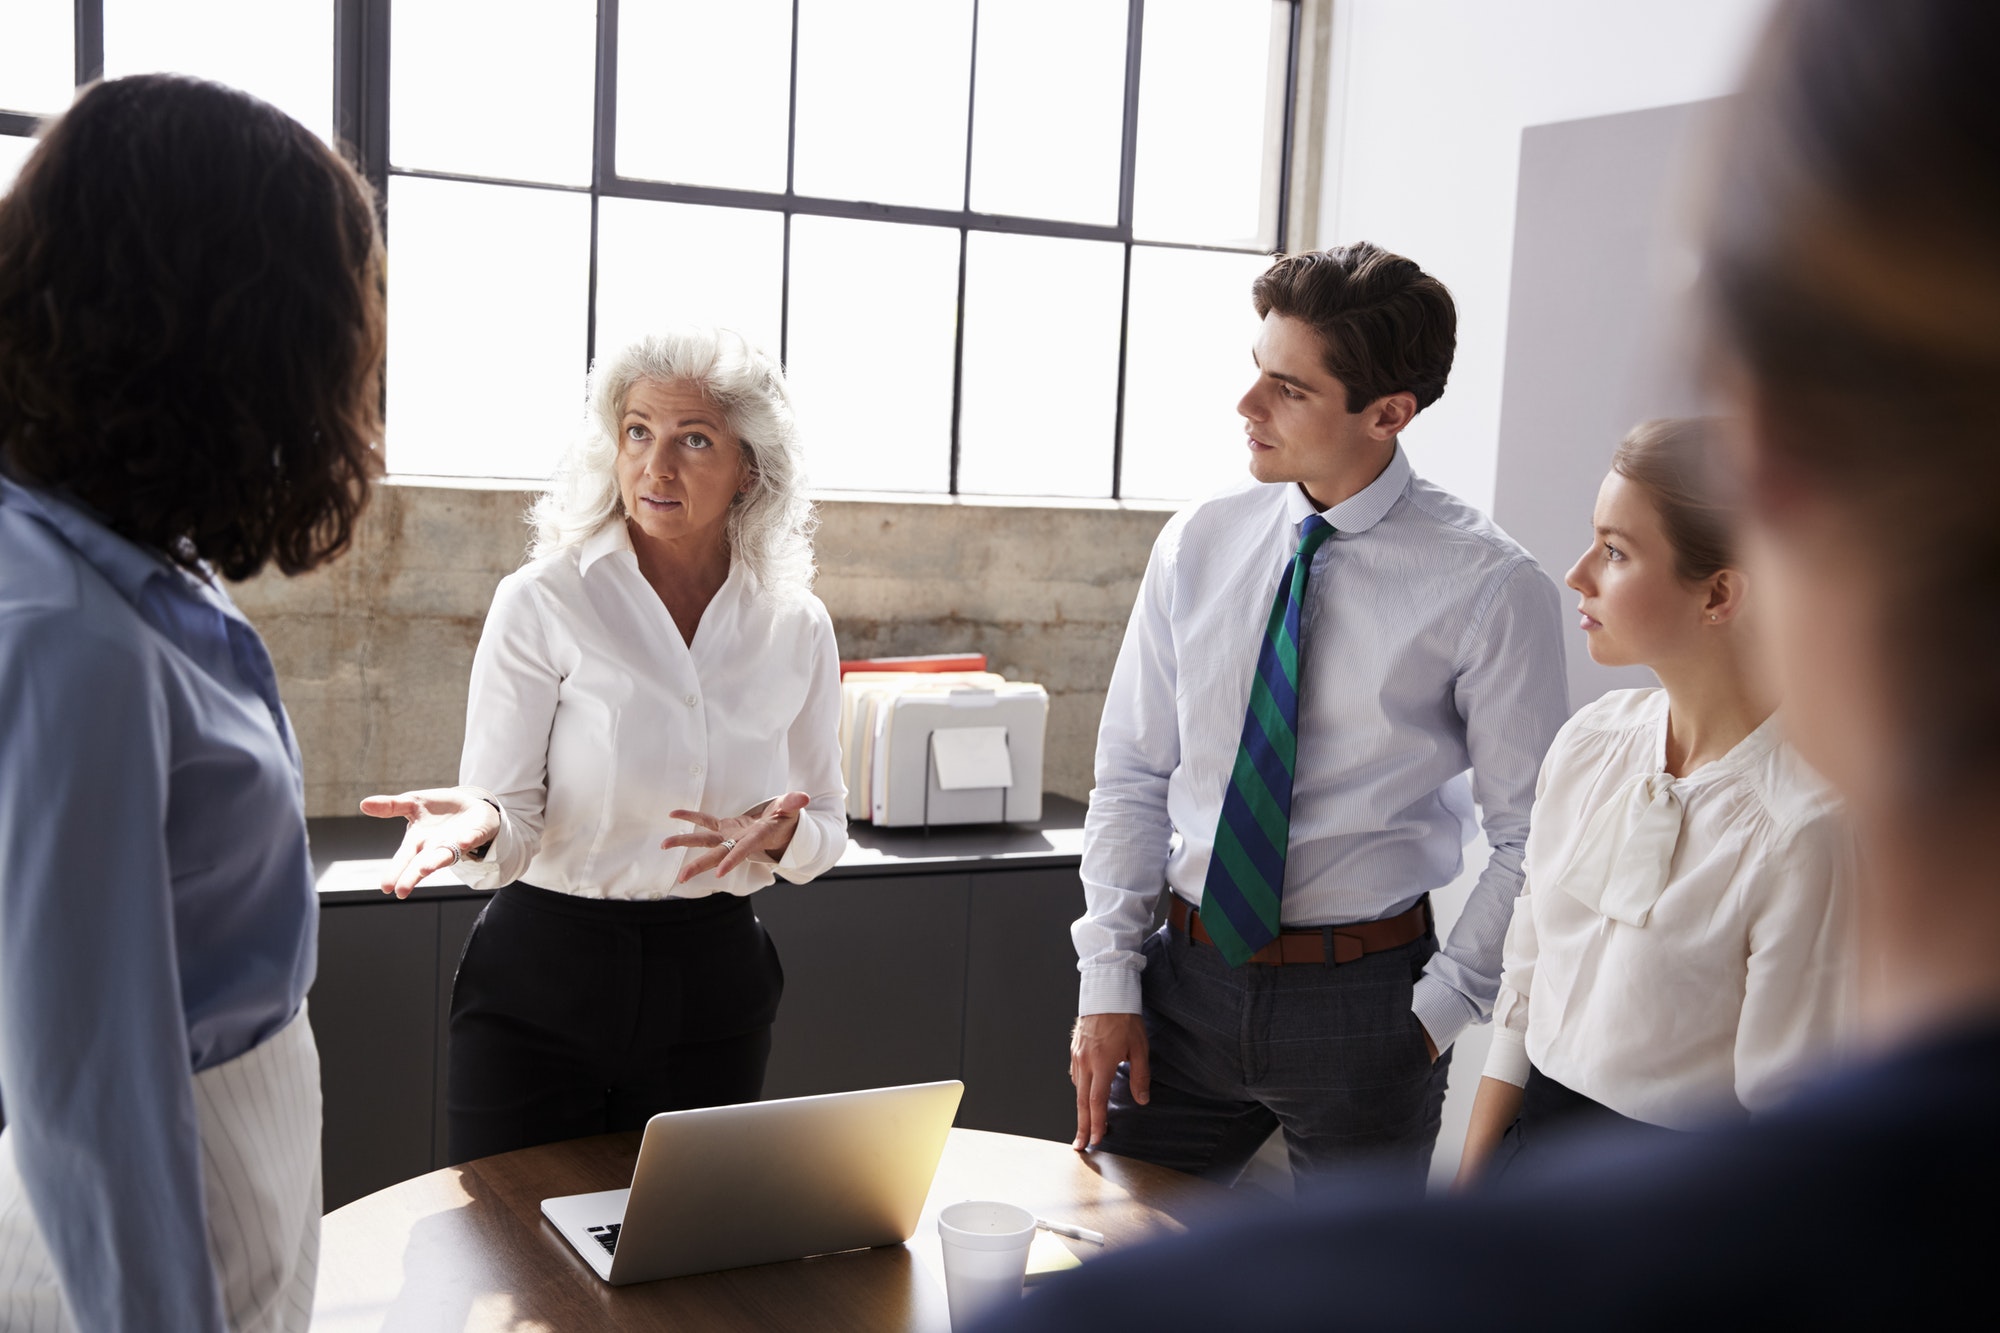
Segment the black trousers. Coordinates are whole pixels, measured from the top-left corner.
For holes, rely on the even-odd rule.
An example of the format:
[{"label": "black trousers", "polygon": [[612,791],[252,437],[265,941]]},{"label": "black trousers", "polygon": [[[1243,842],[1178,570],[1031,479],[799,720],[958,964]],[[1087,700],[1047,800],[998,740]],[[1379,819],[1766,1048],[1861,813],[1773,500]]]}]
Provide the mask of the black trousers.
[{"label": "black trousers", "polygon": [[746,897],[730,895],[642,902],[583,899],[519,883],[501,889],[478,917],[461,959],[452,990],[448,1068],[448,1152],[453,1163],[539,1144],[606,1132],[639,1129],[657,1112],[758,1100],[784,978],[776,952]]},{"label": "black trousers", "polygon": [[1564,1143],[1580,1134],[1620,1134],[1630,1137],[1656,1137],[1672,1135],[1675,1131],[1630,1118],[1552,1079],[1531,1064],[1519,1114],[1504,1136],[1495,1163],[1494,1178],[1526,1176],[1561,1156]]}]

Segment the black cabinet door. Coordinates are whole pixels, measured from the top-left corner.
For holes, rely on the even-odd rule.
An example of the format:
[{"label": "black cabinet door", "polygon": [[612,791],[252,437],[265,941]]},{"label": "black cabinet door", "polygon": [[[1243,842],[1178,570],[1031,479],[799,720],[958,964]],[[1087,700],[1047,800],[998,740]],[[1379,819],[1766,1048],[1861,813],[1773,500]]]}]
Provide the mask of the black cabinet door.
[{"label": "black cabinet door", "polygon": [[756,912],[776,944],[786,977],[763,1094],[773,1098],[958,1078],[963,1032],[969,876],[953,874],[829,880],[805,885],[775,884],[754,896]]},{"label": "black cabinet door", "polygon": [[436,1006],[439,905],[433,902],[326,905],[320,912],[319,970],[308,1000],[321,1063],[324,1117],[322,1147],[325,1208],[329,1211],[383,1187],[431,1171],[437,1068]]},{"label": "black cabinet door", "polygon": [[449,1165],[447,1136],[448,1132],[449,1014],[452,990],[458,965],[462,958],[474,923],[487,903],[487,898],[446,900],[439,903],[436,968],[436,1062],[431,1170]]},{"label": "black cabinet door", "polygon": [[1075,1134],[1075,1094],[1068,1078],[1069,1036],[1076,1012],[1078,979],[1069,926],[1084,912],[1081,882],[1075,869],[985,871],[975,876],[971,899],[963,1067],[966,1092],[957,1123],[967,1127],[1066,1141]]}]

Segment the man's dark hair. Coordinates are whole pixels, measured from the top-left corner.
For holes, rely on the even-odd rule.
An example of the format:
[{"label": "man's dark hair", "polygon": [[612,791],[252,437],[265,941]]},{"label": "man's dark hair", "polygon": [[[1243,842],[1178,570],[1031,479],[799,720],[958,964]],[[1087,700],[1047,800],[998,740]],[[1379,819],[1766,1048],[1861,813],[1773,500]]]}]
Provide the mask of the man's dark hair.
[{"label": "man's dark hair", "polygon": [[1312,326],[1321,339],[1325,368],[1345,386],[1348,412],[1358,412],[1382,397],[1399,392],[1413,393],[1420,411],[1435,402],[1444,391],[1455,349],[1456,308],[1446,287],[1411,261],[1364,241],[1320,251],[1282,256],[1252,284],[1253,301],[1260,319],[1274,311]]},{"label": "man's dark hair", "polygon": [[266,103],[219,85],[173,76],[145,75],[94,85],[47,132],[0,205],[0,460],[17,479],[66,492],[95,509],[114,531],[189,568],[205,561],[231,579],[247,578],[273,560],[289,575],[313,568],[346,548],[380,462],[380,384],[385,341],[384,264],[370,189],[352,169],[302,126]]}]

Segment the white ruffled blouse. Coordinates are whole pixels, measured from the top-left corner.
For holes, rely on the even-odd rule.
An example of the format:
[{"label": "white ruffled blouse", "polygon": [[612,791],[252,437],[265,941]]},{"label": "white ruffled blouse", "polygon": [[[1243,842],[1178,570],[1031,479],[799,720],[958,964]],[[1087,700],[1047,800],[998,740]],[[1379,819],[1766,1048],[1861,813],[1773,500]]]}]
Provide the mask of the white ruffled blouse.
[{"label": "white ruffled blouse", "polygon": [[1718,1114],[1766,1108],[1830,1056],[1850,1023],[1853,991],[1852,852],[1833,793],[1781,738],[1775,715],[1723,757],[1677,780],[1666,773],[1667,696],[1652,689],[1614,692],[1580,711],[1559,734],[1544,762],[1526,850],[1524,882],[1508,933],[1487,1076],[1524,1085],[1530,1062],[1546,1076],[1631,1118],[1676,1128],[1692,1128]]}]

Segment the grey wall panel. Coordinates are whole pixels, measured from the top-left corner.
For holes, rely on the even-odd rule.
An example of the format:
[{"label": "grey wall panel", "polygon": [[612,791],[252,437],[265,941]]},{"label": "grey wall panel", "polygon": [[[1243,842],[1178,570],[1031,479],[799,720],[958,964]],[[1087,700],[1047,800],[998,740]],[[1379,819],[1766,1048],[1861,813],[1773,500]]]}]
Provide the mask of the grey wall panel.
[{"label": "grey wall panel", "polygon": [[[1531,127],[1523,131],[1495,497],[1495,519],[1530,550],[1557,583],[1589,542],[1591,507],[1617,441],[1631,425],[1648,417],[1699,412],[1703,405],[1691,371],[1691,324],[1684,297],[1694,271],[1689,204],[1681,187],[1717,103],[1712,100]],[[1597,667],[1569,616],[1566,623],[1570,703],[1577,708],[1610,689],[1656,683],[1648,670]],[[1576,595],[1563,589],[1564,606],[1573,607]]]}]

